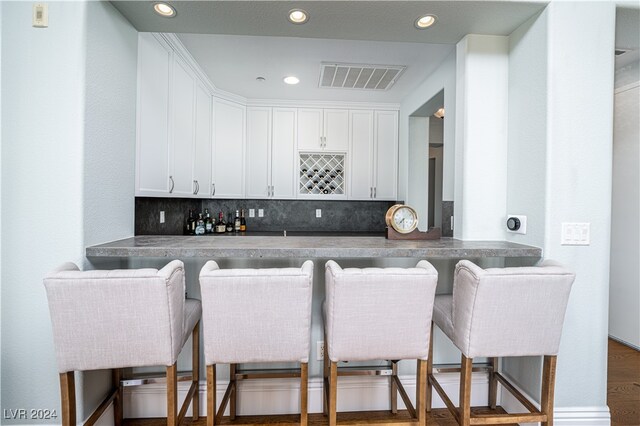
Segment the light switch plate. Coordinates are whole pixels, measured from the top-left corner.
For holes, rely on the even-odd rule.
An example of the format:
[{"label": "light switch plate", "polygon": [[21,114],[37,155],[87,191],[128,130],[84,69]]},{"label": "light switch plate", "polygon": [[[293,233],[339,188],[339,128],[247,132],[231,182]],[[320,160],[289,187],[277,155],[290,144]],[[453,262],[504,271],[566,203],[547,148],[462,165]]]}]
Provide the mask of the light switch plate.
[{"label": "light switch plate", "polygon": [[264,209],[258,209],[258,217],[264,217]]},{"label": "light switch plate", "polygon": [[316,209],[316,218],[320,218],[322,217],[322,213],[321,209]]},{"label": "light switch plate", "polygon": [[165,211],[160,211],[160,213],[159,222],[162,223],[160,224],[165,223]]},{"label": "light switch plate", "polygon": [[572,223],[562,222],[561,241],[561,245],[590,245],[590,223]]},{"label": "light switch plate", "polygon": [[36,28],[48,28],[48,3],[34,3],[33,7],[32,26]]},{"label": "light switch plate", "polygon": [[254,218],[255,216],[255,209],[249,209],[249,216],[250,218]]}]

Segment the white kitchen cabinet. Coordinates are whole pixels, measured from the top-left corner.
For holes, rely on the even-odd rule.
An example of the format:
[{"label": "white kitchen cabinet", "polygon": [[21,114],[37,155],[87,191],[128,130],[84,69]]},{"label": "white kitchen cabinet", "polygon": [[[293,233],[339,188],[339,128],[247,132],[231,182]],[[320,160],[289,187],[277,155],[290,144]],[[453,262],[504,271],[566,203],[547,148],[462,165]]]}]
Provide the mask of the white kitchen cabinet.
[{"label": "white kitchen cabinet", "polygon": [[312,151],[316,152],[325,151],[347,151],[349,142],[349,111],[342,109],[323,109],[299,108],[297,121],[298,127],[298,149],[304,151]]},{"label": "white kitchen cabinet", "polygon": [[246,189],[247,198],[295,198],[295,151],[296,109],[287,108],[250,107],[247,110]]},{"label": "white kitchen cabinet", "polygon": [[143,196],[167,196],[172,186],[169,176],[169,105],[170,72],[172,60],[171,49],[150,33],[140,33],[138,47],[138,84],[137,117],[136,182],[136,195]]},{"label": "white kitchen cabinet", "polygon": [[196,86],[195,109],[195,133],[194,154],[193,177],[194,183],[196,187],[195,192],[196,197],[201,198],[209,198],[212,194],[212,122],[213,118],[212,103],[212,97],[207,89],[199,83]]},{"label": "white kitchen cabinet", "polygon": [[398,117],[397,112],[393,111],[350,110],[350,128],[351,151],[349,177],[350,186],[349,199],[362,200],[370,199],[395,201],[397,196]]},{"label": "white kitchen cabinet", "polygon": [[273,115],[271,161],[271,174],[272,198],[287,199],[296,198],[297,188],[297,168],[296,133],[297,111],[295,108],[273,108]]},{"label": "white kitchen cabinet", "polygon": [[244,198],[245,128],[245,121],[246,107],[237,103],[214,97],[214,124],[213,161],[212,194],[215,198]]},{"label": "white kitchen cabinet", "polygon": [[271,180],[270,165],[272,130],[272,108],[268,107],[248,107],[247,112],[246,173],[246,194],[248,198],[268,198],[271,194]]},{"label": "white kitchen cabinet", "polygon": [[183,196],[187,197],[195,194],[196,188],[193,177],[194,135],[195,79],[189,71],[186,64],[176,57],[173,64],[171,92],[171,133],[170,142],[171,156],[170,177],[173,185],[171,193],[175,196]]},{"label": "white kitchen cabinet", "polygon": [[398,152],[398,111],[375,111],[374,132],[375,145],[374,176],[373,198],[380,200],[390,200],[395,201],[397,197]]}]

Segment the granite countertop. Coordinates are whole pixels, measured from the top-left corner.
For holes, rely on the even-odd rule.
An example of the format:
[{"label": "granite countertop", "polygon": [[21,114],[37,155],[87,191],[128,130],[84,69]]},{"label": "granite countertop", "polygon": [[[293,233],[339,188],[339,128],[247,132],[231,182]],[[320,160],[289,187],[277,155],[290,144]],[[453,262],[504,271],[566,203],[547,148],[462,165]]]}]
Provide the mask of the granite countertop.
[{"label": "granite countertop", "polygon": [[286,238],[280,233],[269,233],[241,235],[175,236],[137,236],[85,248],[87,257],[159,257],[182,258],[196,257],[203,258],[371,258],[394,257],[425,258],[472,258],[495,257],[531,257],[540,258],[543,252],[541,248],[503,241],[463,241],[451,238],[443,238],[438,240],[410,241],[387,240],[384,236],[375,234],[346,234],[306,233],[310,235],[293,234],[288,232]]}]

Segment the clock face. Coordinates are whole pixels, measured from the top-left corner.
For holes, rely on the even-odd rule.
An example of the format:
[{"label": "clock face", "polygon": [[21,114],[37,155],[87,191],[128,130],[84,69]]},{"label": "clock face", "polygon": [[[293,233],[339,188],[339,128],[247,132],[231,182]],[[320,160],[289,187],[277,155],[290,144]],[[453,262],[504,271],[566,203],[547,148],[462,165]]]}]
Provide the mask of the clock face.
[{"label": "clock face", "polygon": [[387,225],[391,227],[396,231],[403,234],[411,232],[415,230],[418,224],[418,216],[414,209],[405,205],[394,205],[388,211],[386,219]]}]

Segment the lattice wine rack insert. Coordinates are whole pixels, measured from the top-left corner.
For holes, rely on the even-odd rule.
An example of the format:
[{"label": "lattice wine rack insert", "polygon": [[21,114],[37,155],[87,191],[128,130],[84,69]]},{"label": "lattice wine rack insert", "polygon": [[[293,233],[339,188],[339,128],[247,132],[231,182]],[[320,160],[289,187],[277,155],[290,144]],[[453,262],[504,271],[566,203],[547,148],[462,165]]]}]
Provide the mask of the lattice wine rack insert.
[{"label": "lattice wine rack insert", "polygon": [[340,195],[345,194],[345,181],[344,176],[345,154],[330,154],[300,153],[299,184],[299,193],[307,195]]}]

